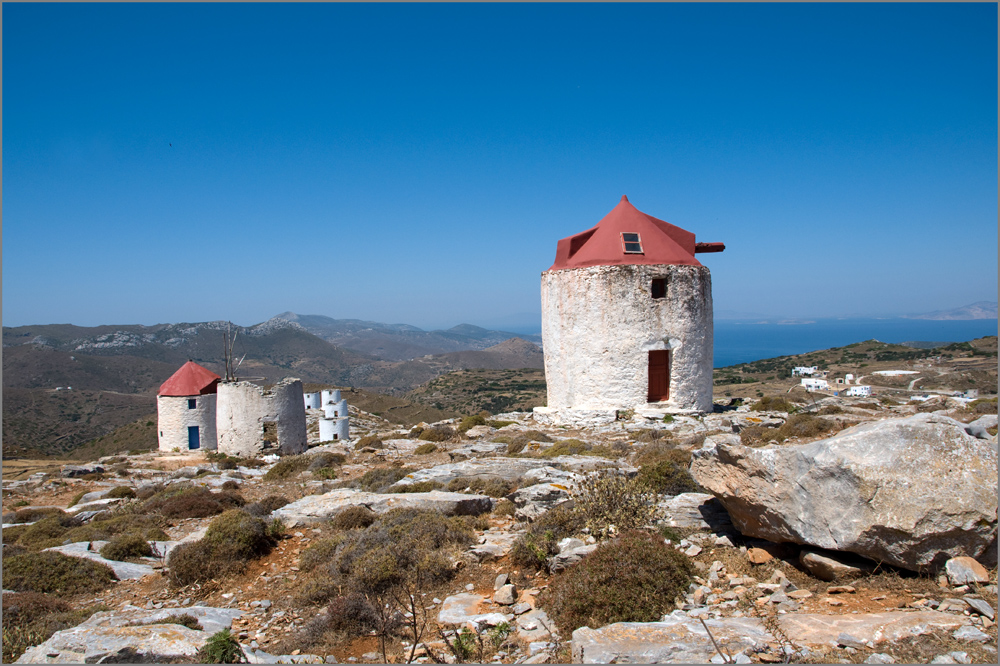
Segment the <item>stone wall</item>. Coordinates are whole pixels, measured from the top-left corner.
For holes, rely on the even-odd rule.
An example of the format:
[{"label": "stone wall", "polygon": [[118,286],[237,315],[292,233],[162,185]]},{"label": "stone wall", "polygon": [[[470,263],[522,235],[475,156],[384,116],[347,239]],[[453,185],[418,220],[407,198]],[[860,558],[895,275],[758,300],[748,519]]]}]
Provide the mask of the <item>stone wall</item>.
[{"label": "stone wall", "polygon": [[[642,408],[647,406],[649,351],[670,350],[669,399],[661,404],[666,409],[708,411],[712,409],[713,324],[710,271],[702,266],[656,265],[626,265],[618,266],[598,266],[543,272],[541,281],[543,342],[549,410],[597,410]],[[666,297],[653,300],[650,289],[653,278],[667,278]]]},{"label": "stone wall", "polygon": [[297,379],[285,379],[268,390],[248,381],[220,382],[218,392],[217,415],[218,451],[231,455],[247,457],[258,455],[271,445],[266,443],[264,437],[265,423],[274,423],[276,427],[277,446],[282,454],[292,454],[304,452],[307,447],[305,408],[301,381]]},{"label": "stone wall", "polygon": [[[187,397],[165,396],[157,396],[158,424],[158,447],[160,451],[185,451],[189,449],[188,428],[192,426],[199,426],[200,448],[211,450],[217,447],[216,424],[216,394],[207,394]],[[196,400],[196,407],[190,410],[188,400]]]}]

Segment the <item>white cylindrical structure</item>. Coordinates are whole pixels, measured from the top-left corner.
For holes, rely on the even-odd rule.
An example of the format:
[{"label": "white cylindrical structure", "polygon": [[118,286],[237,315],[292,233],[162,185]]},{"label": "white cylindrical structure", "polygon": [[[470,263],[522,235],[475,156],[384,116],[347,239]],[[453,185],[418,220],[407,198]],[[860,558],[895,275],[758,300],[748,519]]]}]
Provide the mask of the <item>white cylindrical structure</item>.
[{"label": "white cylindrical structure", "polygon": [[319,420],[319,437],[321,442],[340,441],[345,441],[349,439],[349,418],[339,418],[333,419],[323,418]]},{"label": "white cylindrical structure", "polygon": [[301,381],[297,379],[285,379],[268,390],[247,381],[219,383],[216,419],[219,451],[231,455],[250,457],[258,455],[266,448],[276,447],[282,454],[294,454],[304,452],[307,447],[307,438],[304,400]]},{"label": "white cylindrical structure", "polygon": [[183,451],[199,449],[214,450],[217,446],[216,423],[216,410],[217,396],[213,393],[202,395],[180,396],[157,396],[158,426],[158,447],[160,451]]},{"label": "white cylindrical structure", "polygon": [[707,412],[712,411],[713,323],[710,269],[703,266],[656,264],[604,265],[545,271],[541,279],[542,327],[548,400],[547,409],[608,410],[656,407]]},{"label": "white cylindrical structure", "polygon": [[304,393],[304,404],[306,409],[319,409],[321,406],[321,394],[318,392],[312,392],[308,393]]},{"label": "white cylindrical structure", "polygon": [[341,401],[341,391],[336,389],[322,390],[322,405],[333,404],[337,403]]},{"label": "white cylindrical structure", "polygon": [[324,416],[327,418],[336,418],[347,417],[349,414],[347,400],[340,400],[339,402],[327,404],[326,402],[323,406],[324,410]]}]

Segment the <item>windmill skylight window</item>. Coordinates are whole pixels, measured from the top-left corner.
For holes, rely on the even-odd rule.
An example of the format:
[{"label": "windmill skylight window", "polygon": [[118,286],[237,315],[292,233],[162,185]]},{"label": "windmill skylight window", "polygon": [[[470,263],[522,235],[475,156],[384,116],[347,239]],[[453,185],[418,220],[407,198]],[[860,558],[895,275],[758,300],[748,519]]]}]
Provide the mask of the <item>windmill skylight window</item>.
[{"label": "windmill skylight window", "polygon": [[624,251],[626,253],[643,254],[640,237],[638,233],[626,233],[621,233]]}]

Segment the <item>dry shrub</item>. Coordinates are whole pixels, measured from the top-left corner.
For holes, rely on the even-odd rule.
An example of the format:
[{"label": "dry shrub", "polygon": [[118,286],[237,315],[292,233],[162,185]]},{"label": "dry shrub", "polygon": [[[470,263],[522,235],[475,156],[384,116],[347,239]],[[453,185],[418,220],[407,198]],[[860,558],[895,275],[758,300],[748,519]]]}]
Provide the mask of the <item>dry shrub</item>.
[{"label": "dry shrub", "polygon": [[198,541],[180,545],[172,551],[168,562],[170,582],[174,585],[182,586],[243,571],[247,562],[270,551],[279,536],[280,524],[266,522],[239,509],[232,509],[215,518],[209,526],[204,538]]},{"label": "dry shrub", "polygon": [[131,533],[116,536],[101,548],[100,555],[106,559],[120,561],[142,557],[147,557],[152,556],[152,549],[149,543],[142,535]]},{"label": "dry shrub", "polygon": [[335,644],[343,643],[347,639],[365,636],[379,627],[379,616],[375,608],[364,596],[357,593],[334,597],[328,605],[292,637],[279,644],[277,650],[281,652],[289,652],[295,649],[309,649],[318,644],[325,642]]},{"label": "dry shrub", "polygon": [[164,491],[165,487],[163,484],[156,483],[154,484],[149,484],[141,486],[137,489],[137,498],[141,500],[147,500],[156,495]]},{"label": "dry shrub", "polygon": [[61,545],[65,539],[65,535],[72,529],[81,525],[80,519],[69,514],[59,511],[28,526],[8,528],[4,530],[3,539],[5,545],[15,543],[28,549],[41,548]]},{"label": "dry shrub", "polygon": [[837,423],[821,417],[808,414],[798,414],[789,417],[787,421],[777,428],[758,426],[744,427],[740,432],[741,443],[748,446],[759,446],[772,442],[782,443],[790,437],[805,438],[810,438],[825,434],[831,434],[841,429]]},{"label": "dry shrub", "polygon": [[369,492],[374,492],[378,493],[383,492],[389,487],[407,475],[410,471],[403,468],[393,467],[381,467],[369,470],[359,479],[352,483],[363,490]]},{"label": "dry shrub", "polygon": [[674,608],[676,598],[682,596],[690,581],[693,569],[686,557],[663,543],[662,539],[640,531],[628,531],[612,541],[604,543],[574,566],[553,578],[547,608],[564,636],[583,626],[598,627],[617,622],[654,622]]},{"label": "dry shrub", "polygon": [[643,446],[635,456],[634,462],[637,466],[654,465],[664,461],[669,461],[678,466],[686,467],[690,464],[691,452],[679,447],[670,441],[662,439]]},{"label": "dry shrub", "polygon": [[117,578],[111,568],[103,564],[82,558],[69,557],[57,552],[48,551],[27,553],[4,559],[3,582],[5,588],[20,592],[54,593],[64,595],[99,592],[110,586]]},{"label": "dry shrub", "polygon": [[179,488],[169,488],[148,499],[143,506],[143,510],[150,513],[155,513],[168,518],[203,518],[219,514],[229,509],[243,506],[245,501],[240,494],[228,490],[213,492],[202,486],[186,486]]},{"label": "dry shrub", "polygon": [[507,516],[512,517],[515,515],[517,507],[513,502],[506,498],[500,498],[496,503],[495,501],[491,514],[499,516]]},{"label": "dry shrub", "polygon": [[427,443],[419,446],[413,451],[417,455],[426,455],[437,451],[438,447],[432,443]]},{"label": "dry shrub", "polygon": [[239,483],[234,480],[226,480],[221,486],[221,490],[225,490],[234,491],[239,490],[240,486]]},{"label": "dry shrub", "polygon": [[583,515],[576,510],[569,502],[557,506],[541,515],[530,525],[525,534],[516,540],[509,555],[513,565],[536,570],[547,568],[547,558],[559,552],[556,545],[560,539],[577,535],[584,529],[586,522]]},{"label": "dry shrub", "polygon": [[314,472],[319,469],[332,468],[344,464],[347,459],[345,455],[339,453],[327,452],[321,452],[311,456],[312,460],[306,469]]},{"label": "dry shrub", "polygon": [[285,456],[280,460],[262,477],[264,481],[271,482],[286,480],[304,471],[309,467],[312,459],[308,456],[303,454],[299,455]]},{"label": "dry shrub", "polygon": [[364,506],[359,506],[355,505],[347,508],[337,514],[331,519],[330,524],[333,529],[340,530],[348,530],[366,528],[375,522],[377,515],[374,511]]},{"label": "dry shrub", "polygon": [[576,508],[585,518],[587,526],[594,535],[605,536],[611,533],[643,527],[655,523],[660,514],[657,493],[637,479],[629,479],[623,476],[608,474],[587,478],[580,482],[575,498]]},{"label": "dry shrub", "polygon": [[518,488],[519,480],[508,480],[497,477],[491,478],[467,477],[458,477],[451,480],[447,486],[447,490],[453,492],[463,492],[468,491],[475,494],[480,494],[495,498],[505,497]]},{"label": "dry shrub", "polygon": [[816,412],[817,415],[830,415],[842,413],[843,409],[837,405],[828,405],[823,407]]},{"label": "dry shrub", "polygon": [[875,403],[858,403],[852,406],[856,408],[872,411],[877,411],[881,409],[879,405]]},{"label": "dry shrub", "polygon": [[754,411],[780,411],[790,413],[797,411],[798,407],[783,396],[763,396],[750,407]]},{"label": "dry shrub", "polygon": [[499,429],[515,423],[515,421],[503,420],[496,420],[488,419],[486,424],[493,428]]},{"label": "dry shrub", "polygon": [[576,455],[589,453],[593,447],[591,444],[572,438],[559,441],[552,446],[538,453],[540,457],[552,458],[564,455]]},{"label": "dry shrub", "polygon": [[252,516],[261,517],[267,517],[274,511],[285,506],[290,503],[289,499],[283,495],[268,495],[258,501],[245,506],[244,510]]},{"label": "dry shrub", "polygon": [[448,426],[435,426],[423,430],[418,437],[419,440],[431,442],[444,442],[453,439],[456,435],[455,430]]},{"label": "dry shrub", "polygon": [[3,644],[2,663],[12,663],[18,659],[28,647],[42,643],[57,631],[75,626],[86,619],[94,612],[108,609],[103,606],[92,607],[73,611],[69,603],[57,598],[36,592],[24,592],[3,594]]},{"label": "dry shrub", "polygon": [[391,493],[418,493],[427,492],[440,489],[444,487],[440,482],[429,480],[403,485],[393,485],[385,491]]},{"label": "dry shrub", "polygon": [[665,495],[676,495],[687,492],[704,492],[703,488],[693,479],[686,466],[681,466],[671,460],[663,460],[655,464],[641,466],[636,479],[656,492]]},{"label": "dry shrub", "polygon": [[359,440],[355,445],[355,450],[360,450],[364,448],[382,449],[384,446],[382,439],[374,435],[366,435]]},{"label": "dry shrub", "polygon": [[137,497],[137,493],[133,488],[126,486],[117,486],[109,491],[106,496],[108,498],[132,499]]},{"label": "dry shrub", "polygon": [[634,440],[638,442],[652,443],[672,439],[673,434],[669,430],[653,429],[642,429],[632,433]]},{"label": "dry shrub", "polygon": [[6,523],[13,523],[17,524],[35,522],[54,515],[67,515],[62,509],[51,507],[29,507],[20,509],[12,513],[4,514],[2,519]]}]

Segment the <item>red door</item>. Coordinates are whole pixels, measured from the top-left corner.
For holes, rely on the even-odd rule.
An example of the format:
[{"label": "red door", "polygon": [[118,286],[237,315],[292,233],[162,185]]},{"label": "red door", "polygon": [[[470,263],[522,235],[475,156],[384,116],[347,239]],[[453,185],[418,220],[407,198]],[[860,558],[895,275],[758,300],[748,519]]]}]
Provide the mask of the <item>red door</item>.
[{"label": "red door", "polygon": [[649,379],[648,398],[648,402],[658,402],[667,400],[669,396],[669,350],[649,351],[649,366],[648,375]]}]

